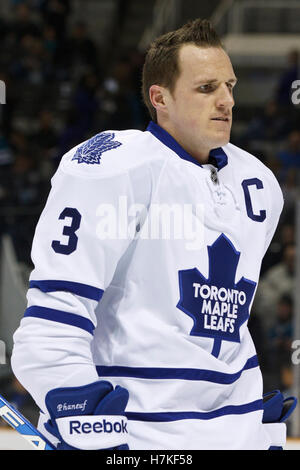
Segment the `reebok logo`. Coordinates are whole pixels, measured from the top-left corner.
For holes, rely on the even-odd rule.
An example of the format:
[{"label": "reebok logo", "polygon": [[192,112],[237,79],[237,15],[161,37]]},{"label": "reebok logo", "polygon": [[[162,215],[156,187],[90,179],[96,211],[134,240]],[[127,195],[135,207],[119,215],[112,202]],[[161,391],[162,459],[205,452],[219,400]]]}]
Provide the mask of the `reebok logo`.
[{"label": "reebok logo", "polygon": [[127,428],[127,423],[125,420],[121,420],[121,422],[117,422],[113,423],[110,422],[105,419],[101,421],[97,421],[93,423],[88,422],[72,421],[69,422],[69,431],[70,435],[75,434],[88,434],[92,432],[97,433],[113,433],[111,432],[120,433],[128,433]]}]

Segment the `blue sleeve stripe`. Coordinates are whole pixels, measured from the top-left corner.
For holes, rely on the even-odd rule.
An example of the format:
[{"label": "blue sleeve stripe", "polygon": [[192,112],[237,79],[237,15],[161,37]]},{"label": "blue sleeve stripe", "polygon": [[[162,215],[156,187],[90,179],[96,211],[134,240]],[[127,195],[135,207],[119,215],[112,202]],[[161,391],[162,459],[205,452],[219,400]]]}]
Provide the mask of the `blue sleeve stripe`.
[{"label": "blue sleeve stripe", "polygon": [[231,374],[205,369],[194,369],[172,368],[148,368],[134,367],[112,366],[97,366],[97,372],[100,377],[128,377],[146,379],[176,379],[183,380],[204,381],[222,384],[231,384],[238,380],[243,371],[257,367],[258,367],[258,361],[257,356],[254,356],[249,359],[241,370],[235,373]]},{"label": "blue sleeve stripe", "polygon": [[232,415],[238,415],[245,414],[261,410],[263,409],[263,403],[261,399],[255,401],[241,405],[230,405],[208,412],[190,412],[186,411],[182,412],[156,412],[152,413],[126,412],[126,416],[129,420],[149,422],[166,422],[190,419],[208,420],[223,416]]},{"label": "blue sleeve stripe", "polygon": [[24,314],[24,317],[33,317],[48,320],[73,326],[80,328],[88,332],[93,335],[93,331],[95,327],[91,320],[78,315],[54,309],[38,306],[32,306],[27,308]]},{"label": "blue sleeve stripe", "polygon": [[60,291],[64,291],[78,295],[96,301],[100,301],[104,291],[101,289],[88,285],[83,284],[81,283],[65,281],[55,280],[32,280],[29,284],[29,288],[36,288],[46,293],[51,292]]}]

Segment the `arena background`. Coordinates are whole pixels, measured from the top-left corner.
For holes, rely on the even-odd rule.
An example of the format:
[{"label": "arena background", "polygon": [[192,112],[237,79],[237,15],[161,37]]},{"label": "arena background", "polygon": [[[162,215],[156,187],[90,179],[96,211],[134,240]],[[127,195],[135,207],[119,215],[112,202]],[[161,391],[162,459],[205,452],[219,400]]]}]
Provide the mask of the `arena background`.
[{"label": "arena background", "polygon": [[[293,394],[299,398],[300,378],[300,353],[300,295],[300,266],[299,245],[300,235],[299,198],[300,154],[300,112],[295,81],[299,79],[300,21],[300,1],[212,0],[208,1],[177,0],[0,0],[1,47],[0,52],[0,80],[5,83],[5,104],[0,105],[0,231],[1,239],[0,284],[0,392],[36,425],[37,409],[32,399],[13,376],[10,365],[12,338],[26,307],[26,292],[31,269],[30,250],[35,226],[48,194],[52,175],[65,151],[101,130],[136,128],[144,130],[149,119],[141,100],[141,71],[145,52],[151,40],[161,33],[176,28],[188,20],[199,17],[212,19],[231,58],[239,80],[235,93],[234,121],[231,142],[254,154],[276,173],[285,197],[285,206],[278,229],[263,262],[260,282],[250,318],[249,325],[256,347],[264,380],[264,391],[279,389],[287,396]],[[0,449],[27,449],[27,443],[0,421]],[[300,405],[288,423],[288,448],[300,448],[296,438],[300,436]]]}]

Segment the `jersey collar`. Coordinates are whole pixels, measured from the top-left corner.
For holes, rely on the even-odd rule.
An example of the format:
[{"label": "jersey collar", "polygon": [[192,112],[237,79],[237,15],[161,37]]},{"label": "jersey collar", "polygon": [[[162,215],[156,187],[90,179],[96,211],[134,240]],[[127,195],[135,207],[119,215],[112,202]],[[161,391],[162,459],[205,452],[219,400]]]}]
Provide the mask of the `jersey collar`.
[{"label": "jersey collar", "polygon": [[[175,152],[180,157],[195,164],[196,165],[202,167],[200,163],[185,150],[181,146],[169,133],[157,124],[152,121],[151,120],[146,130],[150,132],[159,140],[165,145]],[[208,163],[212,164],[219,170],[226,166],[228,162],[228,158],[222,147],[214,149],[210,151]]]}]

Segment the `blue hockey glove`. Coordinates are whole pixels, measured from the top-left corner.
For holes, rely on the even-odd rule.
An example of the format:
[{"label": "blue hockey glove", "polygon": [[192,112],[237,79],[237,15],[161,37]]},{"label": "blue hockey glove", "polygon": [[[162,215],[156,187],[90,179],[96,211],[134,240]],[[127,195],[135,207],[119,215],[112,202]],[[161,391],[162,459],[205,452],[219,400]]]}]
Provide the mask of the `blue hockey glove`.
[{"label": "blue hockey glove", "polygon": [[293,397],[284,398],[282,394],[279,390],[275,390],[275,391],[268,393],[263,396],[263,422],[272,440],[272,444],[269,450],[282,450],[286,439],[286,427],[285,422],[297,406],[297,399]]},{"label": "blue hockey glove", "polygon": [[127,405],[129,397],[128,391],[122,387],[118,386],[114,389],[111,383],[101,380],[84,386],[76,387],[70,387],[53,389],[47,393],[45,400],[46,405],[51,419],[45,425],[46,430],[56,437],[60,442],[57,447],[58,450],[106,450],[111,449],[124,450],[128,449],[128,438],[127,419],[124,414],[125,409]]}]

